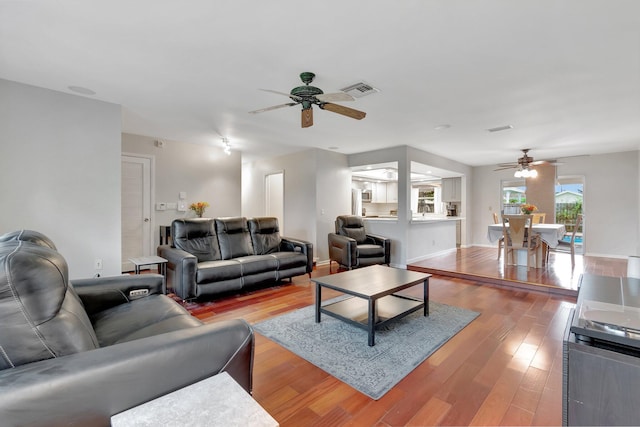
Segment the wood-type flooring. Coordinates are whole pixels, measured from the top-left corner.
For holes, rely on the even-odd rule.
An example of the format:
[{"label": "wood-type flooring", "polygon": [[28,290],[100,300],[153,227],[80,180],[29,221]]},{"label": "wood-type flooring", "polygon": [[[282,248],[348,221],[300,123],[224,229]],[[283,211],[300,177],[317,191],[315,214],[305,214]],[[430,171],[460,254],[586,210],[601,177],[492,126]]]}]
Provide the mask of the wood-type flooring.
[{"label": "wood-type flooring", "polygon": [[[430,298],[435,301],[481,312],[479,317],[445,344],[378,401],[373,400],[256,332],[253,397],[283,426],[396,426],[461,425],[560,425],[562,404],[562,336],[570,310],[575,304],[575,297],[519,288],[508,288],[474,280],[434,275],[430,284]],[[207,322],[242,317],[252,324],[314,303],[314,283],[306,276],[298,276],[292,282],[224,297],[207,302],[184,303],[193,315]],[[475,263],[478,269],[484,268],[478,251],[464,251],[455,258],[461,270]],[[618,260],[601,259],[593,261],[601,274],[623,270]],[[328,265],[317,267],[312,274],[317,277],[330,274]],[[327,291],[323,298],[331,298],[339,294]]]}]

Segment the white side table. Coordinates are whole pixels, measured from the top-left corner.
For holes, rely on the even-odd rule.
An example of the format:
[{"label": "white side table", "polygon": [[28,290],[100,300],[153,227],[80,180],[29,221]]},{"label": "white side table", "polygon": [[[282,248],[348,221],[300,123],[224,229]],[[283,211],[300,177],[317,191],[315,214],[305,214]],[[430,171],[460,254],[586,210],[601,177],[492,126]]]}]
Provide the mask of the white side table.
[{"label": "white side table", "polygon": [[172,426],[181,427],[185,426],[256,427],[268,427],[279,426],[278,422],[269,414],[237,383],[225,372],[224,372],[115,415],[111,417],[111,427],[155,427],[160,426],[167,427]]},{"label": "white side table", "polygon": [[166,265],[168,260],[158,256],[144,256],[146,257],[129,258],[129,261],[133,263],[135,267],[135,274],[140,274],[140,267],[150,265],[158,265],[158,272],[164,276],[166,282]]}]

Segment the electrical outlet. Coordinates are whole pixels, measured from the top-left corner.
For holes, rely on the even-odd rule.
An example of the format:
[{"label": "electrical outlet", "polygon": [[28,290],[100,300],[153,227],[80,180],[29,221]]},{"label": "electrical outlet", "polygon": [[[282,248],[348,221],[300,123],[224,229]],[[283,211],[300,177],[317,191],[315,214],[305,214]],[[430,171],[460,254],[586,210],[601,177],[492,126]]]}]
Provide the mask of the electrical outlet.
[{"label": "electrical outlet", "polygon": [[99,258],[97,258],[95,259],[94,268],[97,270],[102,270],[103,268],[103,260]]}]

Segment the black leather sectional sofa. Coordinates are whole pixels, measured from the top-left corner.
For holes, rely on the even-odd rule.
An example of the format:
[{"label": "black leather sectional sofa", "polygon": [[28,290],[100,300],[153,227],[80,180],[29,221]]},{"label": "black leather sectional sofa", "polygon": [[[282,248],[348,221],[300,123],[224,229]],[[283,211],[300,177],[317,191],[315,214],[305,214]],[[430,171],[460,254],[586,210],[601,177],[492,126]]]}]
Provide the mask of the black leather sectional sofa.
[{"label": "black leather sectional sofa", "polygon": [[235,291],[266,283],[274,282],[304,274],[311,274],[313,267],[313,247],[311,242],[280,236],[277,218],[269,217],[250,218],[240,217],[226,217],[224,218],[199,218],[177,219],[172,222],[171,228],[172,244],[158,246],[157,255],[168,260],[167,271],[168,287],[183,300],[209,298],[225,292]]},{"label": "black leather sectional sofa", "polygon": [[154,274],[118,276],[69,281],[66,262],[50,239],[40,233],[24,230],[0,235],[0,397],[0,426],[109,426],[112,415],[225,371],[247,390],[251,392],[254,339],[251,327],[243,319],[204,324],[165,294],[164,276]]}]

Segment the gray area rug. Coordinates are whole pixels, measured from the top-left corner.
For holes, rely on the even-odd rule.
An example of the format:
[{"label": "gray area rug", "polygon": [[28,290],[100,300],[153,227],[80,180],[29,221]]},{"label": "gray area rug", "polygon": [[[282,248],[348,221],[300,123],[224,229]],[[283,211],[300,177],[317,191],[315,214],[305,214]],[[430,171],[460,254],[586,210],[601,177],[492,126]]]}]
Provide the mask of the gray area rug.
[{"label": "gray area rug", "polygon": [[254,325],[255,330],[342,381],[375,400],[380,398],[435,351],[477,317],[479,313],[464,309],[435,302],[429,302],[430,317],[424,317],[421,310],[389,324],[384,328],[376,330],[374,347],[367,346],[367,331],[323,314],[319,324],[315,323],[313,305]]}]

